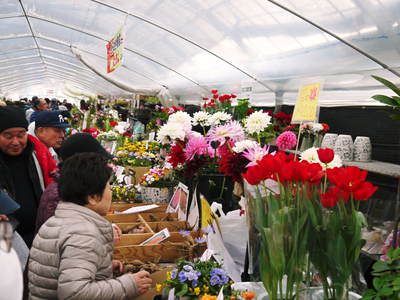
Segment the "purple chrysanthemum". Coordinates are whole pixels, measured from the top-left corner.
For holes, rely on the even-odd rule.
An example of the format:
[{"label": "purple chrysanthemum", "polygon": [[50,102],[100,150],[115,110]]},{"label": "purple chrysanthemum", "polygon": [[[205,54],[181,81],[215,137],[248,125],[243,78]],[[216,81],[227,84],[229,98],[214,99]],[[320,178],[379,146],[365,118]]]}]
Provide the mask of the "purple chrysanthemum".
[{"label": "purple chrysanthemum", "polygon": [[188,161],[192,160],[196,154],[199,155],[207,155],[212,156],[213,154],[213,150],[206,140],[204,136],[198,136],[200,137],[196,137],[190,138],[184,150],[185,156]]},{"label": "purple chrysanthemum", "polygon": [[207,136],[209,141],[217,141],[221,144],[220,145],[224,144],[227,139],[229,139],[233,141],[238,141],[243,139],[244,137],[244,132],[243,128],[238,121],[232,121],[224,125],[214,127],[208,132]]},{"label": "purple chrysanthemum", "polygon": [[247,149],[243,152],[243,156],[251,162],[247,164],[246,167],[257,165],[257,161],[262,159],[269,151],[269,146],[267,149],[267,146],[261,147],[260,146],[259,144],[255,144],[253,147],[245,148]]}]

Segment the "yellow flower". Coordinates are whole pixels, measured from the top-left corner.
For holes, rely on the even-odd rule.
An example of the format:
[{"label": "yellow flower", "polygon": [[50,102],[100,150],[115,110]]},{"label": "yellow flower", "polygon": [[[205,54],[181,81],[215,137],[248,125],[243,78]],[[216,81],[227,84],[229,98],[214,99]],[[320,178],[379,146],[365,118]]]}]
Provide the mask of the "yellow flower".
[{"label": "yellow flower", "polygon": [[162,284],[156,284],[156,292],[161,292],[162,288]]},{"label": "yellow flower", "polygon": [[168,272],[166,273],[167,277],[167,280],[169,280],[173,277],[171,277],[172,272]]},{"label": "yellow flower", "polygon": [[209,291],[209,287],[205,285],[203,286],[204,292],[208,293],[207,292]]},{"label": "yellow flower", "polygon": [[196,296],[198,296],[199,295],[201,291],[199,287],[196,287],[194,290]]},{"label": "yellow flower", "polygon": [[202,300],[216,300],[217,298],[218,297],[214,296],[211,295],[206,294],[204,295],[199,299]]}]

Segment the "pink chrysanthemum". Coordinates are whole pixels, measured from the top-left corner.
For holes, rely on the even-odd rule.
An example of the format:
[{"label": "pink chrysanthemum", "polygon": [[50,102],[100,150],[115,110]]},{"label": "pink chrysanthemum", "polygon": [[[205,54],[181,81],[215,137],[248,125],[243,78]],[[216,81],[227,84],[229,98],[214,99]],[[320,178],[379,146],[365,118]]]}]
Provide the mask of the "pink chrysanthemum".
[{"label": "pink chrysanthemum", "polygon": [[243,156],[249,160],[251,162],[246,165],[246,168],[252,166],[257,165],[257,161],[261,160],[269,151],[269,146],[268,149],[266,145],[265,144],[263,148],[262,146],[261,148],[259,144],[257,144],[252,147],[246,148],[247,149],[243,152]]},{"label": "pink chrysanthemum", "polygon": [[185,156],[187,161],[189,161],[193,159],[196,154],[199,155],[208,155],[212,157],[213,155],[213,150],[206,140],[204,136],[198,136],[200,137],[196,137],[190,138],[184,150]]},{"label": "pink chrysanthemum", "polygon": [[291,149],[295,147],[297,142],[297,138],[296,134],[290,131],[285,131],[287,132],[283,132],[281,135],[280,134],[276,140],[276,145],[278,146],[279,150]]},{"label": "pink chrysanthemum", "polygon": [[244,137],[244,131],[242,127],[238,121],[232,121],[224,125],[217,126],[213,128],[208,132],[207,136],[209,141],[218,141],[221,145],[225,143],[227,139],[229,139],[233,141],[238,141],[243,139]]}]

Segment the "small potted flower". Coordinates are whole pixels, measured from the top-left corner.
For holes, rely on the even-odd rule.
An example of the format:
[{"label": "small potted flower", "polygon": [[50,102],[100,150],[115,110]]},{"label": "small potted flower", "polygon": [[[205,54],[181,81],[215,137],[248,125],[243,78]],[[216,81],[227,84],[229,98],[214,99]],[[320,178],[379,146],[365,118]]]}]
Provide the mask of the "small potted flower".
[{"label": "small potted flower", "polygon": [[170,163],[166,163],[163,167],[156,166],[152,168],[140,178],[138,188],[141,194],[142,201],[148,203],[157,203],[168,202],[171,196],[172,196],[173,188],[176,184],[171,175],[171,171],[172,167]]},{"label": "small potted flower", "polygon": [[177,267],[170,272],[167,273],[167,278],[162,285],[157,287],[160,292],[163,288],[166,293],[173,289],[175,290],[175,299],[183,300],[190,299],[216,299],[222,288],[224,296],[224,299],[230,300],[241,299],[251,300],[255,297],[254,293],[249,292],[237,291],[232,290],[231,287],[232,282],[229,278],[226,272],[222,269],[222,265],[214,261],[201,261],[194,263],[181,260],[177,262]]}]

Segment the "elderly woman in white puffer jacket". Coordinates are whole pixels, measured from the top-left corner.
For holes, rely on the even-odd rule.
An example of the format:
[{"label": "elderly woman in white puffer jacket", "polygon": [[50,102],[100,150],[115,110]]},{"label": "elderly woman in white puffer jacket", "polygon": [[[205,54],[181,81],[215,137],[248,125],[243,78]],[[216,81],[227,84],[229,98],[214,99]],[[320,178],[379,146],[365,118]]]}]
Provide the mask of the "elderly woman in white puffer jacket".
[{"label": "elderly woman in white puffer jacket", "polygon": [[151,280],[148,273],[144,271],[133,274],[126,274],[113,279],[113,271],[117,273],[122,270],[122,264],[118,261],[112,261],[113,243],[113,232],[111,223],[103,218],[110,208],[111,202],[111,193],[109,181],[112,172],[105,159],[98,154],[90,153],[83,153],[72,156],[64,162],[60,172],[58,191],[63,201],[59,203],[54,216],[47,220],[40,229],[34,241],[30,252],[29,269],[29,299],[57,299],[80,300],[99,299],[116,300],[130,299],[147,291],[151,285]]}]

